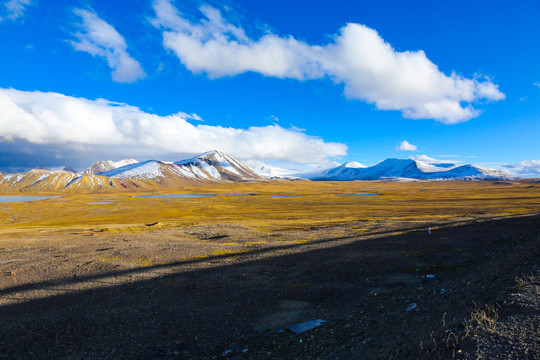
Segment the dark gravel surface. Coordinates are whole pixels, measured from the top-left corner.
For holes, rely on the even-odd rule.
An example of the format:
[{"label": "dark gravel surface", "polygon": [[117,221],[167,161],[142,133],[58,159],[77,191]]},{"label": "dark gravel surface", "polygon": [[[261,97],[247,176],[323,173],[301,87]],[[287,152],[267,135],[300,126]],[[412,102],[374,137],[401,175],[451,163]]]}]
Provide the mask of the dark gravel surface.
[{"label": "dark gravel surface", "polygon": [[[23,294],[24,287],[2,287],[0,296],[9,301],[23,295],[25,300],[0,306],[0,358],[7,359],[382,359],[540,359],[538,336],[539,314],[538,276],[540,253],[540,215],[441,225],[429,234],[425,229],[394,229],[367,236],[343,234],[304,245],[230,256],[216,256],[186,263],[160,267],[161,275],[139,278],[134,271],[128,279],[112,270],[102,277],[33,284],[29,293]],[[326,320],[320,327],[296,335],[285,329],[291,325],[315,319]],[[495,309],[497,321],[484,324],[472,321],[472,314],[483,309]],[[33,291],[51,292],[51,296],[32,297]],[[529,282],[516,283],[516,278],[525,279]]]}]

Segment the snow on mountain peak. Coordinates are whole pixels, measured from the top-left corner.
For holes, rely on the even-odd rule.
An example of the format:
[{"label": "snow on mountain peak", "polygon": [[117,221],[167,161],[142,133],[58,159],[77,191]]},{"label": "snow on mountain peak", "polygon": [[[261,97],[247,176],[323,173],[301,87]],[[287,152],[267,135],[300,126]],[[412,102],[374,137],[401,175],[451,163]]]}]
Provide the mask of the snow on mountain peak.
[{"label": "snow on mountain peak", "polygon": [[364,168],[368,167],[358,162],[350,161],[351,162],[347,162],[341,166],[348,168]]},{"label": "snow on mountain peak", "polygon": [[110,160],[106,161],[112,166],[115,168],[121,167],[127,165],[134,164],[138,163],[138,161],[134,159],[127,158],[116,162]]},{"label": "snow on mountain peak", "polygon": [[123,179],[130,178],[135,178],[139,179],[144,178],[155,178],[164,175],[159,165],[160,162],[155,160],[149,160],[147,161],[139,162],[122,166],[108,171],[99,173],[99,175],[103,176]]},{"label": "snow on mountain peak", "polygon": [[212,150],[204,153],[193,158],[179,161],[174,163],[176,165],[192,173],[198,178],[202,178],[208,180],[231,180],[256,179],[260,179],[260,176],[251,169],[234,158],[226,154],[216,150]]},{"label": "snow on mountain peak", "polygon": [[98,161],[82,172],[84,174],[98,174],[103,172],[107,172],[124,166],[138,163],[138,161],[133,159],[128,158],[118,161],[106,160],[108,161],[102,160]]}]

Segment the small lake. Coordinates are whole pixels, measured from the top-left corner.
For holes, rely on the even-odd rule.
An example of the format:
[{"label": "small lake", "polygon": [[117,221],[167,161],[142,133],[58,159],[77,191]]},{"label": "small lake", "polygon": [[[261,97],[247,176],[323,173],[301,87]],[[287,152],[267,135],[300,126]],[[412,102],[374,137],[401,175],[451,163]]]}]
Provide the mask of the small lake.
[{"label": "small lake", "polygon": [[30,196],[9,195],[5,196],[0,196],[0,203],[9,203],[20,202],[35,201],[56,198],[61,197],[59,196]]},{"label": "small lake", "polygon": [[95,205],[108,204],[112,204],[115,202],[102,201],[100,202],[89,202],[86,204]]},{"label": "small lake", "polygon": [[345,194],[341,196],[380,196],[380,194],[375,194],[365,193],[363,194]]}]

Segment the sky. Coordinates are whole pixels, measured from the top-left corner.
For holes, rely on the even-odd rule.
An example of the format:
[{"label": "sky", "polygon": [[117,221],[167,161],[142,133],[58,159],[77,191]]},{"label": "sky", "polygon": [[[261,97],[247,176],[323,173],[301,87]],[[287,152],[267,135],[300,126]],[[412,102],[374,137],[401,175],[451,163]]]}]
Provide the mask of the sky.
[{"label": "sky", "polygon": [[0,2],[0,154],[0,169],[9,170],[37,167],[68,166],[80,170],[99,160],[118,160],[125,158],[177,161],[215,148],[252,164],[260,162],[303,168],[329,162],[355,161],[371,166],[387,158],[426,158],[500,168],[521,176],[540,176],[540,4],[536,1],[472,1],[392,0],[366,1],[279,0],[269,1],[232,0],[218,1],[183,0],[81,1],[8,0]]}]

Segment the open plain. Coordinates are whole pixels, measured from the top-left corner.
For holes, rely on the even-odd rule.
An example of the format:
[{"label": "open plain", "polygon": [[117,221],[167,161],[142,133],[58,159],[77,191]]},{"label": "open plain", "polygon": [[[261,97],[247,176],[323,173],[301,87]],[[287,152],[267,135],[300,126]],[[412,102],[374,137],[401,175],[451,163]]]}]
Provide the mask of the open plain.
[{"label": "open plain", "polygon": [[[109,192],[50,194],[62,196],[36,202],[0,203],[0,359],[203,359],[208,358],[267,359],[534,359],[540,356],[539,328],[540,318],[540,183],[533,181],[499,182],[477,181],[391,182],[342,182],[272,181],[223,184],[163,191],[151,194],[191,193],[217,195],[203,198],[141,198],[146,192]],[[321,326],[297,335],[285,329],[292,325],[316,319],[326,320]]]}]

